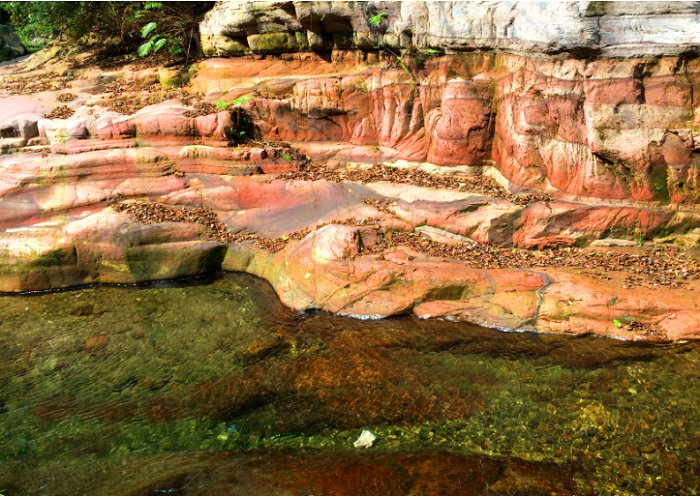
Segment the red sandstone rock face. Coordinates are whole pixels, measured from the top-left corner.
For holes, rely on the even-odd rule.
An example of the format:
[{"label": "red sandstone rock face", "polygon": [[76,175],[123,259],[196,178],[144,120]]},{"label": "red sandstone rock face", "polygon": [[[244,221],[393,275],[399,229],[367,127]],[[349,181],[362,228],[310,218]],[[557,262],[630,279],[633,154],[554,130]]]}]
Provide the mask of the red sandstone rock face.
[{"label": "red sandstone rock face", "polygon": [[95,123],[97,138],[103,140],[138,138],[141,143],[153,145],[168,144],[178,145],[193,144],[204,144],[216,146],[226,146],[229,138],[232,134],[232,122],[230,112],[223,111],[219,113],[191,118],[181,115],[187,110],[178,103],[172,102],[165,102],[143,109],[132,116],[104,116]]},{"label": "red sandstone rock face", "polygon": [[[324,72],[326,63],[313,55],[296,54],[287,61],[210,60],[203,63],[202,74],[245,87],[246,83],[243,77],[231,78],[237,67],[271,79],[270,72],[285,69],[284,84],[268,79],[268,86],[280,99],[255,98],[244,104],[264,139],[304,142],[343,142],[358,145],[377,145],[388,150],[382,154],[385,160],[403,159],[447,166],[492,166],[515,185],[579,198],[694,203],[698,178],[696,148],[692,136],[697,105],[692,88],[700,79],[698,62],[667,59],[660,60],[535,62],[516,56],[447,57],[429,64],[414,83],[403,70],[372,67],[368,60],[345,61],[338,73],[331,76]],[[198,88],[211,87],[204,75],[195,81]],[[301,73],[321,76],[301,79]]]},{"label": "red sandstone rock face", "polygon": [[698,69],[697,64],[668,59],[653,61],[578,61],[533,63],[507,57],[505,63],[512,64],[511,72],[499,81],[499,107],[493,156],[497,168],[514,183],[538,189],[548,189],[581,197],[626,199],[640,201],[671,201],[677,203],[695,203],[695,146],[691,136],[696,105],[691,96]]},{"label": "red sandstone rock face", "polygon": [[446,83],[442,91],[441,111],[433,113],[427,128],[432,141],[427,157],[429,162],[439,165],[465,165],[474,166],[482,165],[484,160],[490,158],[490,153],[492,118],[491,112],[494,89],[491,81],[465,81],[457,80]]},{"label": "red sandstone rock face", "polygon": [[[252,97],[242,104],[260,140],[289,142],[316,166],[341,167],[386,162],[414,166],[423,161],[450,171],[489,172],[516,191],[525,187],[554,194],[556,200],[520,206],[505,198],[383,182],[366,184],[284,180],[270,176],[298,169],[299,163],[275,145],[229,147],[233,124],[229,111],[191,118],[178,100],[169,100],[124,117],[101,106],[105,101],[86,92],[107,78],[98,74],[74,83],[78,98],[69,104],[77,112],[68,119],[44,119],[57,95],[53,91],[25,97],[0,94],[0,149],[10,152],[0,157],[0,291],[23,291],[101,282],[130,282],[186,276],[220,269],[244,270],[268,279],[286,304],[298,309],[323,309],[351,315],[385,316],[409,313],[424,317],[454,317],[503,328],[635,337],[611,324],[616,318],[632,316],[657,325],[671,340],[699,336],[700,321],[690,289],[660,294],[644,288],[624,289],[621,276],[608,284],[568,270],[472,269],[458,262],[427,257],[404,247],[384,251],[382,260],[362,252],[378,240],[377,229],[411,232],[423,225],[504,247],[540,248],[581,244],[613,235],[648,239],[667,232],[684,232],[700,225],[694,209],[698,161],[694,138],[700,66],[693,60],[536,62],[508,55],[451,56],[428,62],[423,70],[406,71],[373,54],[335,51],[330,63],[313,54],[295,54],[273,59],[213,59],[202,62],[193,84],[212,102],[233,102],[244,94]],[[210,238],[202,226],[174,223],[143,225],[128,214],[116,214],[108,204],[119,199],[148,200],[175,206],[212,208],[231,231],[273,238],[309,228],[311,234],[274,255],[247,243],[228,247]],[[151,85],[155,74],[125,73],[127,79]],[[355,219],[377,228],[320,225]],[[381,209],[362,200],[396,199]],[[616,298],[621,303],[613,309],[604,304]],[[678,208],[667,206],[668,202],[692,204]]]},{"label": "red sandstone rock face", "polygon": [[599,206],[588,206],[559,202],[551,202],[547,204],[537,203],[527,206],[522,212],[514,227],[513,244],[523,248],[543,248],[549,246],[566,246],[589,241],[593,238],[602,238],[608,233],[631,233],[636,230],[645,237],[651,237],[663,230],[684,230],[686,225],[694,222],[682,214],[675,214],[665,211],[633,207]]}]

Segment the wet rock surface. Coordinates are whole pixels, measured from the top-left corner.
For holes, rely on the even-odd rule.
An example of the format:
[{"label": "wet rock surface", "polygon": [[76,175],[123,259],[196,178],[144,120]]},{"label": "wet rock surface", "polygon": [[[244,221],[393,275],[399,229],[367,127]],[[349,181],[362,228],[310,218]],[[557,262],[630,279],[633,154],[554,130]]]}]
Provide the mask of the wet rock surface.
[{"label": "wet rock surface", "polygon": [[[533,495],[565,494],[574,490],[570,471],[563,467],[541,463],[529,463],[516,460],[461,456],[453,453],[420,452],[361,455],[345,454],[321,454],[311,451],[304,453],[277,453],[255,452],[245,456],[233,456],[213,458],[199,457],[197,468],[187,471],[185,462],[181,472],[160,483],[151,484],[146,488],[128,492],[129,496],[139,496],[163,491],[174,492],[187,488],[189,494],[210,494],[233,495],[243,491],[251,496],[270,494],[294,495],[324,493],[349,496],[376,492],[387,495],[432,494],[457,495],[466,493],[480,495],[526,491]],[[454,485],[447,481],[460,479],[465,482]]]}]

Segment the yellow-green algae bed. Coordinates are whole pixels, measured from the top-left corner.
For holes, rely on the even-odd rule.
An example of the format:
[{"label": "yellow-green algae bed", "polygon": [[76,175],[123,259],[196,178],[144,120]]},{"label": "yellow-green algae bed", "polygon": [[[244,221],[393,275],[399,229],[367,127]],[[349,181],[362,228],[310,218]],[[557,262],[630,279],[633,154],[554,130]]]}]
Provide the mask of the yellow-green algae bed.
[{"label": "yellow-green algae bed", "polygon": [[[637,343],[590,337],[506,333],[462,323],[408,318],[366,321],[324,314],[299,314],[283,307],[267,283],[241,274],[223,274],[211,278],[128,287],[94,287],[54,293],[0,297],[0,495],[29,495],[357,495],[570,494],[693,495],[700,486],[700,347],[696,343],[672,344]],[[353,443],[366,428],[378,437],[371,448],[353,448]]]}]

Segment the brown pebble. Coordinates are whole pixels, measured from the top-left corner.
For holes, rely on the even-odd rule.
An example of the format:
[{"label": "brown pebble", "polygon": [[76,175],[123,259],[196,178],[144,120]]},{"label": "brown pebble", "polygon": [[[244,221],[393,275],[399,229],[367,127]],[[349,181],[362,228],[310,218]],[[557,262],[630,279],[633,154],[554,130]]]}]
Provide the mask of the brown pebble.
[{"label": "brown pebble", "polygon": [[94,312],[94,306],[91,304],[82,304],[84,305],[79,305],[74,308],[73,307],[72,313],[73,315],[78,316],[85,316],[92,315]]},{"label": "brown pebble", "polygon": [[89,353],[93,353],[101,350],[107,347],[109,341],[107,337],[102,335],[100,336],[91,337],[86,340],[85,346],[85,350]]}]

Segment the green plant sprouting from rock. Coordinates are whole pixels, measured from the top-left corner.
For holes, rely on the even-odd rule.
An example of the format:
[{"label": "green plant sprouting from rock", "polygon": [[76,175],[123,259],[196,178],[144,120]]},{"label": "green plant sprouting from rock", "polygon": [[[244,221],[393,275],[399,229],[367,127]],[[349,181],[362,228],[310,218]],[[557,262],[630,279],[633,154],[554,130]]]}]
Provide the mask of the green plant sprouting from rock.
[{"label": "green plant sprouting from rock", "polygon": [[202,13],[196,2],[174,2],[170,3],[152,2],[146,2],[143,8],[136,13],[137,18],[144,17],[155,18],[141,28],[141,38],[148,40],[138,47],[138,56],[144,57],[157,52],[167,44],[171,56],[186,54],[185,66],[189,60],[191,48],[196,41],[196,29]]},{"label": "green plant sprouting from rock", "polygon": [[384,19],[388,17],[388,15],[386,12],[382,12],[368,18],[368,24],[372,27],[379,27]]},{"label": "green plant sprouting from rock", "polygon": [[235,108],[232,114],[235,120],[231,136],[229,136],[230,141],[236,144],[245,139],[250,127],[250,120],[246,113],[241,109],[241,105],[255,96],[254,94],[246,94],[238,97],[232,101],[228,102],[220,100],[214,102],[218,110],[224,110],[232,106]]}]

